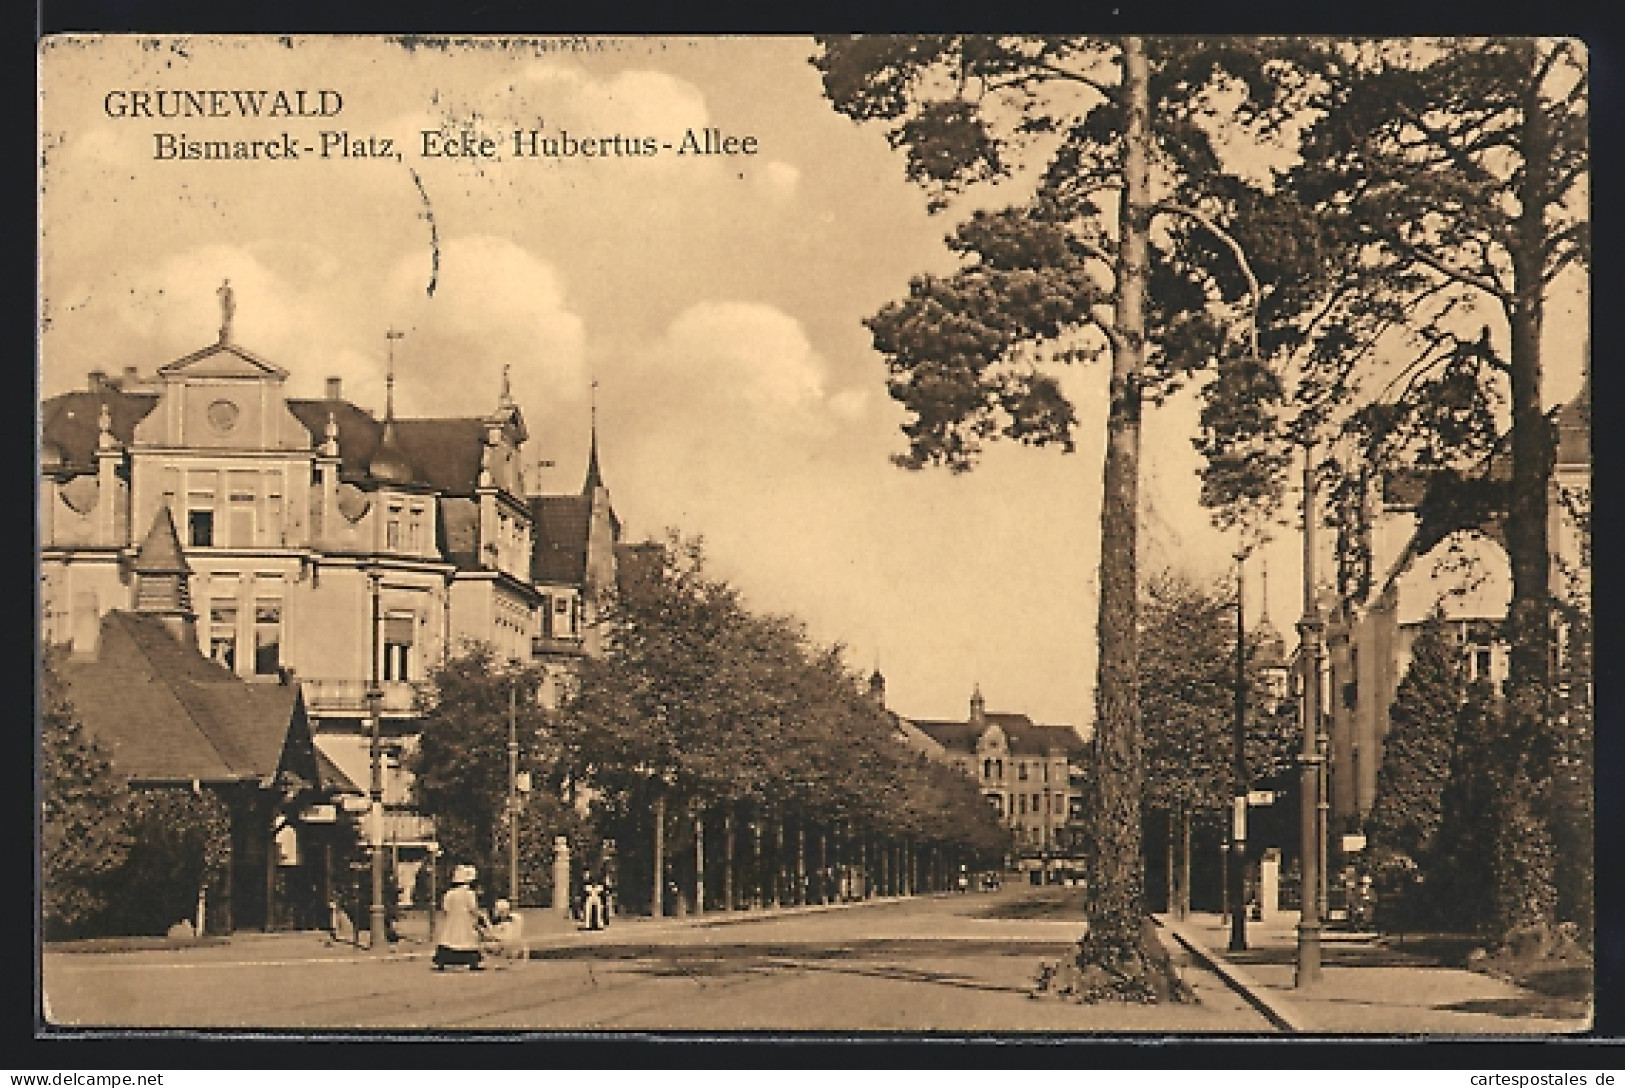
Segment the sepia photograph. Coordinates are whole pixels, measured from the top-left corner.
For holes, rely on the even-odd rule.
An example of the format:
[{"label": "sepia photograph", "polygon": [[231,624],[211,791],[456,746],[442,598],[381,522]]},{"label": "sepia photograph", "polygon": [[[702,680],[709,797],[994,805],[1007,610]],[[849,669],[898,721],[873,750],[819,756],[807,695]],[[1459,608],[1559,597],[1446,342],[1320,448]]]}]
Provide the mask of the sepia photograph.
[{"label": "sepia photograph", "polygon": [[35,1036],[207,1034],[643,1037],[1572,1037],[1593,1031],[1595,995],[1589,52],[1579,38],[927,34],[798,36],[161,35],[54,33],[38,42]]}]

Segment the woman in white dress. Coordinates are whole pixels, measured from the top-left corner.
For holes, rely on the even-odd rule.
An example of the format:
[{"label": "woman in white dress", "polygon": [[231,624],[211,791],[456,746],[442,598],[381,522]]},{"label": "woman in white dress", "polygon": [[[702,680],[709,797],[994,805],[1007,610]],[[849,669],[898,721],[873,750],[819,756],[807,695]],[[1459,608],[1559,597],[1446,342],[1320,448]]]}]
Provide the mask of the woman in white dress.
[{"label": "woman in white dress", "polygon": [[477,874],[475,866],[465,864],[454,867],[452,885],[443,898],[444,917],[433,962],[436,970],[444,970],[447,966],[464,965],[473,970],[481,970],[481,931],[486,922],[473,887]]}]

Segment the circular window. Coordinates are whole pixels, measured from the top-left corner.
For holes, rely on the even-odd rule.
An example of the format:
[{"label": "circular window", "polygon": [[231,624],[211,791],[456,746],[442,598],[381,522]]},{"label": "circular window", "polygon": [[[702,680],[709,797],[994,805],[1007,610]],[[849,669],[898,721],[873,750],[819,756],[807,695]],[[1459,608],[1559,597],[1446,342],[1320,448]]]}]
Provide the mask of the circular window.
[{"label": "circular window", "polygon": [[241,411],[235,403],[227,399],[219,399],[209,405],[206,413],[209,424],[218,431],[229,431],[235,426]]}]

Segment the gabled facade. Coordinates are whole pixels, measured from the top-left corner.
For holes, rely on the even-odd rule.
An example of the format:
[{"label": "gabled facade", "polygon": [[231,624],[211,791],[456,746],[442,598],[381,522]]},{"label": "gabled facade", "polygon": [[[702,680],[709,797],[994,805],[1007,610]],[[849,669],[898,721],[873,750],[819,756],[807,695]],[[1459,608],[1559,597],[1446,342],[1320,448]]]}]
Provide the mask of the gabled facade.
[{"label": "gabled facade", "polygon": [[[93,657],[108,614],[134,607],[140,582],[138,534],[167,516],[178,561],[186,567],[193,620],[184,636],[226,673],[249,685],[297,682],[318,748],[357,783],[370,781],[370,687],[377,684],[392,844],[422,850],[433,830],[410,811],[410,783],[402,764],[415,739],[414,685],[465,642],[489,642],[500,656],[540,663],[562,676],[590,646],[597,587],[613,585],[617,521],[598,467],[596,429],[587,485],[579,497],[527,494],[520,452],[530,436],[505,374],[491,411],[479,417],[396,418],[392,365],[383,419],[345,399],[339,379],[329,378],[322,398],[288,397],[288,372],[233,340],[231,288],[225,285],[218,340],[143,377],[132,367],[116,378],[92,370],[86,388],[51,398],[42,405],[39,518],[43,639]],[[553,516],[560,501],[570,516]]]},{"label": "gabled facade", "polygon": [[293,684],[251,684],[199,651],[190,599],[190,572],[167,507],[160,507],[134,561],[135,607],[111,611],[100,617],[94,650],[72,654],[63,666],[63,678],[81,722],[109,756],[114,772],[135,787],[211,790],[225,802],[231,817],[229,899],[204,910],[212,930],[323,924],[332,881],[331,871],[338,800],[360,793],[346,775],[316,749],[301,691]]},{"label": "gabled facade", "polygon": [[[1512,580],[1499,518],[1446,532],[1424,523],[1425,477],[1394,473],[1384,480],[1367,516],[1373,576],[1371,592],[1361,598],[1327,599],[1322,611],[1328,616],[1326,694],[1330,801],[1334,831],[1355,832],[1373,805],[1391,705],[1410,661],[1412,643],[1423,621],[1436,614],[1454,631],[1469,677],[1498,685],[1507,677],[1510,650],[1499,634],[1511,597]],[[1548,499],[1553,595],[1575,604],[1590,596],[1588,566],[1581,551],[1589,546],[1588,530],[1575,515],[1576,504],[1589,508],[1591,468],[1590,435],[1590,388],[1588,379],[1578,397],[1555,411],[1556,455]],[[1511,467],[1500,454],[1490,460],[1485,471],[1491,480],[1508,480]]]},{"label": "gabled facade", "polygon": [[[949,765],[975,781],[985,799],[1012,833],[1017,862],[1024,868],[1039,867],[1081,854],[1083,763],[1087,746],[1071,726],[1034,723],[1026,714],[987,711],[978,686],[971,697],[966,721],[897,719],[906,741],[933,759]],[[877,672],[871,679],[871,696],[884,699],[884,683]]]}]

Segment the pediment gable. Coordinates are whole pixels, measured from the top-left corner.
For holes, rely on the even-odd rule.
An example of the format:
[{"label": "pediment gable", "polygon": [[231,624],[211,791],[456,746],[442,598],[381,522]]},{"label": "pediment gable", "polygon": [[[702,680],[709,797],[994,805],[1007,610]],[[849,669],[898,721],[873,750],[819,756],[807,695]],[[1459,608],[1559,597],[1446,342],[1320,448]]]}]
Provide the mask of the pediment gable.
[{"label": "pediment gable", "polygon": [[264,378],[285,379],[288,372],[233,343],[217,342],[160,368],[157,373],[162,377],[234,378]]}]

